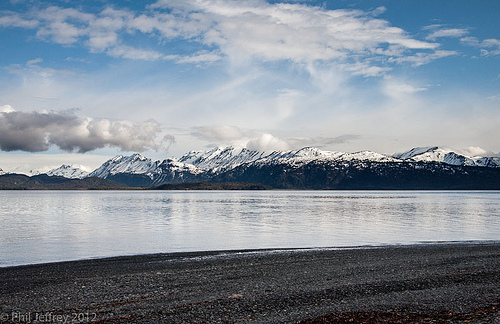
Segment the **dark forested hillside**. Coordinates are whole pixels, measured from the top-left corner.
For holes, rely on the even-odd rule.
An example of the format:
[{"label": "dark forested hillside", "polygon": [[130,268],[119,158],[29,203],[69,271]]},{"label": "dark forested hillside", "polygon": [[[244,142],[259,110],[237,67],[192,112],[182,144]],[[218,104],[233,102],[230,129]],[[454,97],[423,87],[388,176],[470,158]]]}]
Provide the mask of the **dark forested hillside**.
[{"label": "dark forested hillside", "polygon": [[0,175],[0,189],[7,190],[32,190],[36,189],[43,190],[67,190],[90,189],[117,189],[126,187],[126,185],[114,181],[95,177],[80,179],[69,179],[57,176],[49,176],[44,174],[30,177],[25,175],[17,174]]},{"label": "dark forested hillside", "polygon": [[226,182],[230,181],[258,183],[281,189],[359,189],[363,190],[370,189],[441,190],[467,189],[474,190],[500,190],[500,168],[453,166],[441,163],[383,163],[358,161],[350,163],[323,163],[319,161],[314,161],[297,167],[292,167],[288,164],[269,164],[259,165],[255,164],[243,165],[217,176],[213,180],[219,182]]}]

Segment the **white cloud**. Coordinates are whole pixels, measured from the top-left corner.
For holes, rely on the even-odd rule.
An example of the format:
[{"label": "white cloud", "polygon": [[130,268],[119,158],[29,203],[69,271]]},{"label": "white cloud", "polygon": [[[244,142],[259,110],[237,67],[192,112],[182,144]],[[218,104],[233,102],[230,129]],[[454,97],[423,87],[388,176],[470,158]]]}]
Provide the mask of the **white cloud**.
[{"label": "white cloud", "polygon": [[500,40],[498,39],[487,39],[483,41],[482,40],[481,46],[487,48],[487,49],[482,48],[482,55],[486,56],[491,55],[500,55]]},{"label": "white cloud", "polygon": [[392,70],[392,68],[388,67],[383,67],[372,65],[368,63],[364,62],[358,62],[353,64],[344,64],[340,65],[341,69],[349,72],[353,75],[359,75],[369,77],[373,77],[382,75]]},{"label": "white cloud", "polygon": [[468,37],[464,37],[460,39],[461,42],[466,45],[473,46],[480,46],[480,44],[479,40],[475,37],[470,37],[470,36]]},{"label": "white cloud", "polygon": [[267,133],[254,130],[247,130],[245,131],[236,126],[220,125],[211,126],[193,127],[191,134],[200,140],[208,141],[213,145],[231,145],[241,147],[245,147],[251,150],[262,151],[287,150],[290,146],[286,141]]},{"label": "white cloud", "polygon": [[464,28],[447,28],[443,29],[438,29],[436,30],[426,37],[427,40],[430,40],[434,41],[438,38],[447,37],[459,38],[464,36],[468,34],[468,29]]},{"label": "white cloud", "polygon": [[[88,33],[88,23],[95,17],[91,14],[87,14],[71,8],[61,8],[53,6],[36,13],[35,18],[39,20],[40,27],[37,32],[38,37],[49,39],[57,43],[67,45],[76,43],[80,38]],[[69,20],[74,21],[73,23],[68,22]]]},{"label": "white cloud", "polygon": [[395,96],[398,97],[402,94],[411,94],[427,90],[426,88],[422,87],[418,88],[406,83],[401,83],[392,81],[390,82],[386,82],[384,89],[384,93],[385,93],[390,96],[394,96],[394,94],[398,94]]},{"label": "white cloud", "polygon": [[457,150],[457,153],[463,154],[470,157],[483,156],[491,156],[488,151],[483,149],[484,148],[473,146],[471,146],[464,149]]},{"label": "white cloud", "polygon": [[172,59],[176,61],[178,63],[211,63],[216,62],[221,60],[223,58],[218,54],[220,53],[203,51],[201,52],[195,53],[192,55],[185,56],[179,55],[173,56]]},{"label": "white cloud", "polygon": [[401,64],[405,63],[409,63],[414,66],[420,66],[445,57],[454,56],[459,54],[455,51],[443,50],[436,50],[438,51],[427,53],[421,52],[411,56],[405,56],[394,58],[389,58],[389,62],[395,62]]},{"label": "white cloud", "polygon": [[2,105],[4,106],[0,106],[0,113],[8,113],[16,111],[9,105]]},{"label": "white cloud", "polygon": [[246,148],[250,150],[261,151],[289,150],[289,146],[288,143],[268,133],[264,133],[258,137],[252,139],[246,144]]},{"label": "white cloud", "polygon": [[[0,25],[38,28],[36,36],[64,45],[80,43],[88,47],[91,52],[104,53],[114,57],[141,60],[172,60],[178,63],[211,63],[227,56],[230,62],[238,64],[247,60],[275,61],[284,60],[308,64],[318,61],[335,62],[353,75],[368,76],[381,76],[391,69],[387,66],[373,65],[367,58],[379,57],[378,62],[384,62],[383,58],[391,58],[388,62],[409,62],[417,66],[444,57],[443,51],[435,51],[440,44],[411,38],[403,29],[393,26],[386,20],[374,17],[386,11],[384,7],[369,11],[344,9],[340,10],[331,10],[299,3],[269,3],[259,0],[236,1],[232,0],[207,1],[203,0],[169,1],[160,0],[149,7],[149,11],[138,13],[127,10],[119,10],[108,7],[94,15],[80,10],[53,6],[26,14],[27,18],[17,15],[10,15],[0,18]],[[125,36],[139,32],[157,38],[160,42],[180,39],[197,43],[205,49],[189,53],[166,53],[160,50],[139,48],[128,43]],[[466,29],[439,29],[429,39],[434,40],[439,37],[465,35]]]},{"label": "white cloud", "polygon": [[21,17],[17,14],[11,13],[9,13],[4,16],[0,17],[0,27],[26,28],[30,29],[35,28],[39,25],[39,21],[32,19],[25,19]]},{"label": "white cloud", "polygon": [[469,46],[475,47],[480,49],[480,52],[482,56],[491,56],[500,55],[500,40],[498,39],[487,39],[480,41],[478,38],[474,37],[465,37],[461,39],[462,43]]},{"label": "white cloud", "polygon": [[162,53],[156,51],[139,49],[124,45],[121,45],[110,48],[107,52],[110,56],[136,60],[156,61],[165,57]]},{"label": "white cloud", "polygon": [[36,58],[31,60],[30,60],[26,62],[27,67],[28,66],[37,64],[43,62],[43,59],[41,58]]},{"label": "white cloud", "polygon": [[[268,60],[280,60],[284,59],[299,62],[311,62],[317,60],[327,60],[344,58],[353,53],[362,54],[373,52],[382,45],[389,44],[396,45],[409,49],[431,49],[436,48],[437,44],[424,42],[409,38],[402,29],[390,26],[387,21],[373,18],[367,13],[357,10],[329,10],[298,4],[290,4],[280,3],[271,5],[261,1],[246,2],[224,1],[211,2],[201,1],[187,1],[190,5],[187,10],[183,5],[184,10],[200,11],[212,17],[214,26],[211,30],[207,30],[205,41],[220,46],[222,51],[230,55],[243,55]],[[168,6],[170,2],[161,1],[158,5]]]}]

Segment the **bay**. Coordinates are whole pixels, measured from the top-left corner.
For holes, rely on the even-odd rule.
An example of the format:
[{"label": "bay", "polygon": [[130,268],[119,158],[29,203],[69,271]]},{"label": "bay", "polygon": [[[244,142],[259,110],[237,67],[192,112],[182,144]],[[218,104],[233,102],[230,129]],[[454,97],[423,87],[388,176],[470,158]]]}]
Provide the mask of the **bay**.
[{"label": "bay", "polygon": [[138,191],[0,191],[0,266],[6,266],[147,253],[276,248],[344,247],[373,245],[500,240],[500,192],[496,191],[290,191]]}]

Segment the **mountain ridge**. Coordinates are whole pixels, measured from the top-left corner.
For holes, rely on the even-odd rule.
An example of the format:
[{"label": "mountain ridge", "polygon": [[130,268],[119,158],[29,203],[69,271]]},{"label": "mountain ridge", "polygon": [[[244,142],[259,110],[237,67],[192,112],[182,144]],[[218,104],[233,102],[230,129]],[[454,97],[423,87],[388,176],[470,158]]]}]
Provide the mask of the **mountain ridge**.
[{"label": "mountain ridge", "polygon": [[[324,189],[363,189],[446,188],[481,188],[481,183],[488,189],[496,188],[495,184],[483,177],[498,178],[500,184],[500,159],[496,157],[469,157],[443,147],[417,147],[405,152],[395,154],[391,156],[370,151],[362,151],[351,153],[322,150],[314,147],[306,147],[295,150],[264,152],[229,146],[230,147],[216,147],[207,151],[191,151],[178,158],[170,158],[162,160],[153,160],[139,153],[128,156],[118,155],[110,159],[90,173],[86,174],[75,166],[64,165],[56,169],[51,170],[45,175],[60,176],[76,179],[84,179],[93,177],[118,182],[130,187],[151,187],[166,184],[210,182],[215,183],[229,182],[258,183],[275,188]],[[432,176],[436,179],[440,178],[443,184],[435,183]]]},{"label": "mountain ridge", "polygon": [[82,179],[88,177],[90,173],[84,170],[82,166],[73,164],[72,165],[64,164],[59,167],[54,169],[52,169],[45,173],[46,174],[50,176],[61,176],[70,179]]}]

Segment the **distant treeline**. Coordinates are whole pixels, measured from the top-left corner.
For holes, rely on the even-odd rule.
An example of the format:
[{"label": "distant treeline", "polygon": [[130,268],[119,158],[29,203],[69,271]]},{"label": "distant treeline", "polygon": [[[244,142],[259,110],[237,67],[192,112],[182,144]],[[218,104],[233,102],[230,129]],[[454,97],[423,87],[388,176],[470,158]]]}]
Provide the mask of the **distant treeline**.
[{"label": "distant treeline", "polygon": [[500,190],[500,168],[472,166],[455,166],[437,162],[387,163],[360,161],[337,163],[315,161],[299,166],[278,163],[263,165],[242,165],[223,173],[214,175],[207,180],[189,178],[166,178],[158,185],[153,185],[150,178],[142,174],[117,174],[107,180],[95,177],[80,179],[67,179],[63,177],[52,177],[45,174],[31,177],[17,174],[8,174],[0,176],[0,189],[27,189],[73,190],[80,189],[112,190],[123,189],[177,190],[255,190],[278,189],[329,190]]},{"label": "distant treeline", "polygon": [[128,186],[114,181],[93,177],[81,179],[69,179],[58,176],[49,176],[45,174],[33,176],[28,176],[20,174],[8,174],[0,176],[0,189],[3,190],[105,190],[130,189]]},{"label": "distant treeline", "polygon": [[18,174],[8,174],[0,176],[0,190],[110,190],[131,189],[138,190],[142,189],[163,190],[268,190],[273,188],[260,184],[231,182],[225,183],[211,183],[207,182],[187,183],[164,184],[159,186],[138,188],[136,187],[130,187],[122,183],[111,180],[103,179],[95,177],[80,179],[68,179],[63,177],[43,175],[30,176]]}]

